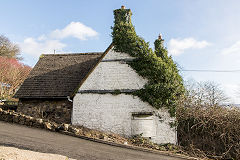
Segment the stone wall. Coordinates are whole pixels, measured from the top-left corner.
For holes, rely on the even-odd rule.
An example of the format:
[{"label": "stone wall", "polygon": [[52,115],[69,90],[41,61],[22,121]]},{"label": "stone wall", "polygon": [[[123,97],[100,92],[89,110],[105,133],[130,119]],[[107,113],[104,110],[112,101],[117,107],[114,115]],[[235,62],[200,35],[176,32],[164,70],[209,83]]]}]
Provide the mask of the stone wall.
[{"label": "stone wall", "polygon": [[133,59],[127,55],[127,54],[115,52],[111,49],[109,52],[98,65],[95,69],[89,76],[87,79],[80,88],[79,91],[84,90],[107,90],[128,89],[132,89],[132,90],[141,88],[147,83],[147,79],[145,79],[137,74],[126,62],[126,61],[131,60]]},{"label": "stone wall", "polygon": [[[23,114],[14,111],[8,110],[2,110],[0,107],[0,121],[6,121],[4,122],[19,124],[31,127],[40,128],[45,129],[49,131],[56,132],[84,139],[89,140],[100,143],[108,144],[109,145],[114,146],[143,151],[148,151],[153,152],[153,150],[167,151],[173,151],[172,153],[170,152],[165,152],[168,155],[174,156],[176,152],[177,147],[172,145],[164,145],[160,146],[156,144],[154,144],[148,140],[141,137],[136,137],[129,139],[120,136],[116,134],[102,132],[97,130],[93,130],[82,126],[74,126],[70,124],[63,123],[59,124],[55,122],[44,119],[27,116]],[[164,152],[158,152],[161,154],[164,154]],[[181,157],[185,159],[187,158],[185,157]],[[179,157],[179,155],[176,156]]]},{"label": "stone wall", "polygon": [[[140,126],[144,124],[140,122],[139,127],[134,119],[133,115],[139,114],[152,113],[153,115],[151,119],[153,125],[151,130],[146,137],[150,137],[153,142],[161,144],[162,143],[171,143],[176,144],[176,132],[175,128],[171,128],[170,123],[174,122],[175,119],[170,117],[168,111],[164,109],[157,110],[152,107],[147,103],[140,100],[138,97],[130,95],[122,94],[117,95],[107,94],[89,94],[85,93],[83,94],[78,94],[74,97],[73,106],[74,104],[72,121],[73,125],[82,125],[91,129],[95,129],[107,132],[111,132],[119,134],[123,136],[128,137],[132,136],[135,132],[132,130],[137,128],[141,130],[143,128],[149,128],[149,126]],[[145,135],[142,136],[145,137]],[[150,123],[145,123],[146,124]]]},{"label": "stone wall", "polygon": [[[73,106],[72,123],[75,125],[82,125],[89,128],[104,131],[116,133],[125,136],[129,137],[137,133],[143,133],[143,137],[151,138],[152,141],[158,143],[176,143],[176,133],[175,128],[171,128],[170,125],[175,119],[170,117],[168,111],[163,109],[157,110],[147,103],[139,99],[139,97],[131,95],[131,92],[142,88],[147,82],[147,80],[137,74],[126,62],[133,60],[128,54],[124,53],[115,52],[111,49],[82,85],[73,100]],[[146,114],[152,114],[151,118],[141,118],[141,116],[150,116]],[[141,115],[140,118],[137,118],[133,115],[137,115]],[[127,95],[125,90],[128,90]]]},{"label": "stone wall", "polygon": [[18,106],[17,111],[22,113],[33,117],[46,119],[57,122],[58,123],[71,123],[72,103],[66,99],[19,99],[19,103]]}]

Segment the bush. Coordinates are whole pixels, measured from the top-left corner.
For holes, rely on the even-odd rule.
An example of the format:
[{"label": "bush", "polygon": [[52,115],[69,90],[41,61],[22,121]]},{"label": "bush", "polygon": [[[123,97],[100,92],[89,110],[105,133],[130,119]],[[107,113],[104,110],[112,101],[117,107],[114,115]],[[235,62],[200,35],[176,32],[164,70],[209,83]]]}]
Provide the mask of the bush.
[{"label": "bush", "polygon": [[183,146],[185,150],[186,150],[195,155],[200,156],[200,155],[218,159],[240,159],[240,109],[238,108],[211,107],[205,108],[201,107],[189,108],[180,107],[182,108],[178,108],[177,114],[178,126],[178,137],[179,145]]}]

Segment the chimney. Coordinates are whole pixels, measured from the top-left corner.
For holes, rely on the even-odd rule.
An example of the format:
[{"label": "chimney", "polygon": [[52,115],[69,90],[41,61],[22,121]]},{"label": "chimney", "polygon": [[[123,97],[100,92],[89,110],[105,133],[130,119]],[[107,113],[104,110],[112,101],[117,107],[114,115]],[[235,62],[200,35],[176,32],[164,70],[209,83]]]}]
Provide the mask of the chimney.
[{"label": "chimney", "polygon": [[114,14],[115,24],[118,24],[122,22],[125,23],[131,23],[131,16],[132,14],[130,9],[126,9],[125,6],[122,5],[120,9],[118,9],[114,10]]},{"label": "chimney", "polygon": [[159,34],[158,39],[161,40],[162,40],[162,34]]}]

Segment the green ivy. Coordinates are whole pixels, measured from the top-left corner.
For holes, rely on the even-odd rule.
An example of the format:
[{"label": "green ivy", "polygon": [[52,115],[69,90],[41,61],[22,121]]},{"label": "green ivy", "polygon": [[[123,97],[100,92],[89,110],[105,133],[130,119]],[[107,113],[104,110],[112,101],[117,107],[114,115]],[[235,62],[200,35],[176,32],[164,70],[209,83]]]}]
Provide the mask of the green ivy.
[{"label": "green ivy", "polygon": [[136,34],[135,29],[131,22],[131,16],[132,14],[130,9],[118,9],[114,11],[114,17],[115,19],[112,34],[114,49],[115,51],[127,53],[132,56],[137,58],[133,61],[128,63],[137,73],[143,77],[148,79],[148,83],[144,87],[144,88],[137,91],[133,94],[141,98],[142,100],[147,102],[154,107],[158,109],[162,107],[168,108],[169,112],[171,116],[175,116],[176,107],[178,102],[180,98],[184,93],[184,89],[182,77],[179,75],[179,71],[171,56],[168,56],[168,52],[163,44],[164,40],[160,38],[155,41],[155,52],[149,47],[149,43],[147,42]]},{"label": "green ivy", "polygon": [[113,90],[115,91],[111,94],[116,95],[122,94],[120,93],[122,92],[118,89],[115,89],[117,90]]}]

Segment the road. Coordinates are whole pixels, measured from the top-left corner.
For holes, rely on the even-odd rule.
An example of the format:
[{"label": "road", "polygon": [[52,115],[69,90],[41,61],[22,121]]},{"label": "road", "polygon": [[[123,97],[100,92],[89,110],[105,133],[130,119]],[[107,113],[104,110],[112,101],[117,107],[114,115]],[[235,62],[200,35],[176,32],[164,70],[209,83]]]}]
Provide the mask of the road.
[{"label": "road", "polygon": [[176,158],[168,156],[151,153],[139,151],[118,147],[108,145],[82,139],[61,134],[40,129],[34,128],[30,128],[25,126],[3,122],[0,121],[0,145],[8,146],[40,152],[45,153],[50,153],[63,155],[72,158],[80,160],[183,160],[180,158]]}]

